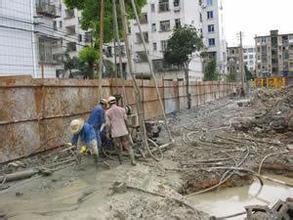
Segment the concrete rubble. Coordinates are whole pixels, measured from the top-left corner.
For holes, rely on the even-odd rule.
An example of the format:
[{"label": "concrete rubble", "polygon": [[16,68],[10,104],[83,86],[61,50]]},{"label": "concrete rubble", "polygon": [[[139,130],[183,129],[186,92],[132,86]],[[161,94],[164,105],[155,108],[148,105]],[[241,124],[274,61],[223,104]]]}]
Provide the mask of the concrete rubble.
[{"label": "concrete rubble", "polygon": [[[188,197],[223,188],[246,185],[252,182],[255,177],[261,181],[269,172],[293,178],[293,156],[292,152],[293,136],[292,124],[293,86],[289,88],[275,91],[263,90],[256,91],[245,105],[239,105],[239,100],[234,98],[228,98],[209,103],[191,110],[169,115],[167,119],[176,142],[163,153],[163,159],[157,162],[149,158],[140,158],[139,163],[135,168],[131,167],[125,157],[123,165],[119,166],[116,156],[103,158],[112,168],[107,168],[102,162],[98,169],[94,168],[92,161],[84,157],[81,164],[76,167],[72,152],[60,149],[40,154],[2,166],[0,170],[2,175],[33,168],[45,168],[52,171],[51,175],[45,177],[39,173],[31,178],[17,182],[2,182],[0,194],[0,219],[152,219],[209,219],[209,215],[195,209]],[[158,129],[154,132],[157,145],[167,143],[167,135],[163,125],[157,138]],[[276,180],[267,177],[271,182]]]}]

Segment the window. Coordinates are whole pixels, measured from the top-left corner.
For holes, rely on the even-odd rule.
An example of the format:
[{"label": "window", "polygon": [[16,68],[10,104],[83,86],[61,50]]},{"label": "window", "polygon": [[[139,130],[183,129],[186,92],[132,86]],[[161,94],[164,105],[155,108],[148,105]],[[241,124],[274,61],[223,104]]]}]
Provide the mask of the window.
[{"label": "window", "polygon": [[59,27],[62,28],[63,26],[63,25],[62,21],[59,21]]},{"label": "window", "polygon": [[255,57],[253,55],[249,55],[249,59],[253,59]]},{"label": "window", "polygon": [[78,38],[79,42],[82,42],[82,35],[80,34],[79,33]]},{"label": "window", "polygon": [[138,51],[140,52],[136,52],[136,58],[137,56],[136,62],[140,63],[141,62],[147,62],[148,58],[147,59],[147,55],[145,51]]},{"label": "window", "polygon": [[167,21],[161,21],[160,24],[160,31],[165,32],[170,31],[170,20],[165,20]]},{"label": "window", "polygon": [[151,4],[151,12],[155,12],[155,4]]},{"label": "window", "polygon": [[213,16],[213,11],[208,11],[207,14],[207,19],[212,19],[214,15]]},{"label": "window", "polygon": [[200,12],[200,21],[202,24],[203,21],[202,14]]},{"label": "window", "polygon": [[145,24],[148,23],[148,17],[146,13],[142,13],[140,17],[140,22],[141,24]]},{"label": "window", "polygon": [[39,61],[42,63],[53,63],[53,45],[52,41],[48,41],[48,39],[43,38],[39,38]]},{"label": "window", "polygon": [[159,12],[164,12],[169,11],[169,0],[159,0]]},{"label": "window", "polygon": [[209,46],[215,46],[215,39],[213,38],[209,38],[211,39],[208,39]]},{"label": "window", "polygon": [[57,30],[57,21],[53,21],[53,29],[56,30]]},{"label": "window", "polygon": [[84,42],[86,43],[90,43],[92,40],[91,33],[90,32],[86,32],[84,36]]},{"label": "window", "polygon": [[180,3],[180,0],[174,0],[174,7],[179,7]]},{"label": "window", "polygon": [[214,31],[214,25],[208,25],[208,31],[209,33],[213,33]]},{"label": "window", "polygon": [[201,7],[202,3],[202,0],[199,0],[199,4]]},{"label": "window", "polygon": [[167,48],[168,41],[164,40],[165,41],[161,41],[161,51],[164,52],[168,49]]},{"label": "window", "polygon": [[176,29],[180,27],[181,27],[181,23],[180,19],[175,19],[175,27]]},{"label": "window", "polygon": [[207,5],[209,6],[213,5],[213,0],[207,0]]},{"label": "window", "polygon": [[156,32],[156,23],[153,23],[152,26],[152,32]]},{"label": "window", "polygon": [[157,43],[153,43],[153,51],[157,51]]},{"label": "window", "polygon": [[249,58],[248,57],[246,54],[244,57],[245,60]]},{"label": "window", "polygon": [[253,53],[254,52],[254,48],[249,48],[248,51],[249,53]]}]

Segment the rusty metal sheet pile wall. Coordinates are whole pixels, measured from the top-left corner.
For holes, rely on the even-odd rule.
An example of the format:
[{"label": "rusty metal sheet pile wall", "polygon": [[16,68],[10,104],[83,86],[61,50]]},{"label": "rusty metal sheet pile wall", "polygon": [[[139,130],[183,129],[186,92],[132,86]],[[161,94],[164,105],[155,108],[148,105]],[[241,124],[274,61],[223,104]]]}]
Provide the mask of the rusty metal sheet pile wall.
[{"label": "rusty metal sheet pile wall", "polygon": [[[57,147],[70,140],[70,136],[68,126],[72,119],[81,117],[86,119],[91,109],[96,105],[98,96],[98,82],[94,80],[74,80],[42,79],[19,78],[15,77],[0,78],[0,163],[31,155],[32,154]],[[158,84],[166,114],[186,109],[187,105],[187,100],[185,84],[181,81],[168,81],[161,80]],[[216,82],[199,82],[190,84],[190,90],[192,97],[192,106],[196,106],[231,93],[233,85]],[[137,82],[141,90],[143,101],[144,111],[146,119],[157,117],[161,115],[161,109],[154,82],[147,80],[138,80]],[[102,96],[106,97],[112,94],[122,94],[122,80],[103,80],[103,87]],[[125,81],[125,86],[128,102],[136,112],[136,99],[132,83],[132,81]]]}]

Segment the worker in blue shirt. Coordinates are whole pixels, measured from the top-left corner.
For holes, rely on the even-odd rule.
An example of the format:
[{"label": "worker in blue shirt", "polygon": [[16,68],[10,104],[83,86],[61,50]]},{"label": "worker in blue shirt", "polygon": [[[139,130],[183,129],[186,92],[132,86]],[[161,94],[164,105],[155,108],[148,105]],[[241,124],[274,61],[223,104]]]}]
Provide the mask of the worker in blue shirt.
[{"label": "worker in blue shirt", "polygon": [[107,134],[108,132],[107,128],[105,126],[106,124],[105,111],[107,108],[107,100],[105,99],[101,99],[98,105],[94,107],[94,108],[91,112],[89,117],[87,121],[89,124],[93,126],[96,132],[98,141],[98,145],[102,144],[107,146],[111,145],[111,140],[109,139]]},{"label": "worker in blue shirt", "polygon": [[72,141],[71,140],[72,145],[77,146],[79,142],[85,145],[87,149],[88,149],[93,156],[96,164],[97,166],[99,153],[98,150],[98,141],[96,133],[93,127],[82,119],[76,119],[72,121],[71,120],[70,127],[71,133],[73,134]]}]

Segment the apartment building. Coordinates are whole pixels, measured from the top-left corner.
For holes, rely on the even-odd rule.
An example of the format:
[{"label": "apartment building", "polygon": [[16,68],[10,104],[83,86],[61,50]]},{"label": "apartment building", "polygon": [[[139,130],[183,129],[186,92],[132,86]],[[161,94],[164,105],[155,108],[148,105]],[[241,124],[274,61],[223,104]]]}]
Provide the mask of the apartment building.
[{"label": "apartment building", "polygon": [[241,49],[240,47],[227,47],[227,70],[228,74],[235,74],[236,80],[236,81],[240,81],[241,79],[241,58],[242,54]]},{"label": "apartment building", "polygon": [[204,42],[207,47],[208,57],[216,59],[217,63],[217,68],[220,74],[223,75],[226,73],[227,67],[226,40],[224,35],[223,16],[223,11],[222,0],[198,0],[201,5],[201,9],[200,20],[202,23],[202,33]]},{"label": "apartment building", "polygon": [[59,1],[53,1],[37,0],[33,1],[29,0],[17,0],[13,1],[0,1],[0,42],[0,75],[30,75],[35,78],[46,77],[56,77],[56,63],[53,58],[54,51],[60,39],[54,34],[53,25],[53,20],[60,16],[57,5]]},{"label": "apartment building", "polygon": [[[167,47],[167,40],[171,37],[173,29],[182,25],[193,25],[197,30],[201,30],[200,15],[200,11],[201,9],[197,1],[183,0],[148,0],[146,5],[142,9],[140,21],[142,29],[147,46],[147,52],[152,61],[153,67],[155,72],[165,76],[165,78],[174,79],[178,78],[182,79],[184,78],[183,71],[178,70],[175,66],[167,65],[163,60],[163,54]],[[147,61],[147,57],[143,47],[142,41],[136,21],[132,20],[130,22],[130,31],[131,29],[130,39],[132,54],[134,71],[137,76],[149,73],[149,69]],[[189,67],[189,72],[190,80],[202,80],[203,76],[202,71],[202,64],[198,55],[194,54],[193,58]]]},{"label": "apartment building", "polygon": [[255,54],[255,47],[249,46],[245,46],[243,49],[243,55],[244,65],[246,65],[248,69],[251,73],[254,73],[255,71],[255,63],[256,59]]},{"label": "apartment building", "polygon": [[279,34],[278,30],[271,30],[270,35],[262,36],[255,36],[256,52],[256,73],[258,77],[272,76],[283,75],[293,75],[293,34]]}]

